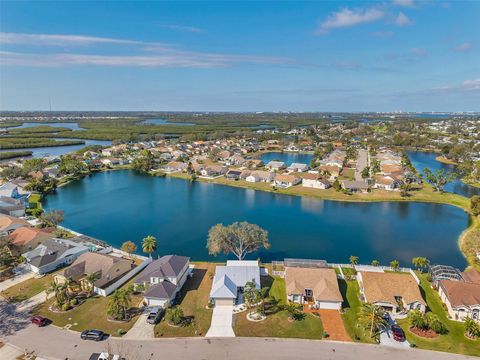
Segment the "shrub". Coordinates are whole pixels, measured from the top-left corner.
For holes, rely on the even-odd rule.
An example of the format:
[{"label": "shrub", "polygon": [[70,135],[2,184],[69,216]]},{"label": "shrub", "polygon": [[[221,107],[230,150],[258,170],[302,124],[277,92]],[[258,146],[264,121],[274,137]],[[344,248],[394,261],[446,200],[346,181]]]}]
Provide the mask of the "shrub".
[{"label": "shrub", "polygon": [[476,216],[479,215],[480,215],[480,196],[478,195],[474,195],[476,196],[472,196],[470,200],[470,206],[472,214]]},{"label": "shrub", "polygon": [[125,334],[126,332],[125,330],[121,329],[117,329],[116,333],[117,333],[118,336],[121,336]]},{"label": "shrub", "polygon": [[78,304],[78,300],[75,298],[71,300],[70,301],[70,305],[72,306],[76,306]]},{"label": "shrub", "polygon": [[69,310],[70,306],[68,303],[65,303],[61,305],[61,309],[62,311],[66,311]]},{"label": "shrub", "polygon": [[430,312],[425,315],[425,319],[429,329],[433,330],[434,331],[438,334],[444,334],[448,332],[448,331],[446,327],[437,315],[431,312]]},{"label": "shrub", "polygon": [[182,323],[183,318],[184,314],[182,308],[178,306],[175,306],[168,309],[167,308],[166,315],[166,320],[170,323],[174,325],[178,325]]}]

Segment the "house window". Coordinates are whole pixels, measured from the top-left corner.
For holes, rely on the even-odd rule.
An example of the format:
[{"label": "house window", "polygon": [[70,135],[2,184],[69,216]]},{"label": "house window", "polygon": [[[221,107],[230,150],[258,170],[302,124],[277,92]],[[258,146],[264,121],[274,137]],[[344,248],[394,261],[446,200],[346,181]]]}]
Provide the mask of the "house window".
[{"label": "house window", "polygon": [[311,289],[305,289],[305,295],[308,299],[309,298],[313,297],[313,290]]},{"label": "house window", "polygon": [[479,319],[480,311],[480,310],[476,309],[472,311],[472,318],[473,320],[477,320]]}]

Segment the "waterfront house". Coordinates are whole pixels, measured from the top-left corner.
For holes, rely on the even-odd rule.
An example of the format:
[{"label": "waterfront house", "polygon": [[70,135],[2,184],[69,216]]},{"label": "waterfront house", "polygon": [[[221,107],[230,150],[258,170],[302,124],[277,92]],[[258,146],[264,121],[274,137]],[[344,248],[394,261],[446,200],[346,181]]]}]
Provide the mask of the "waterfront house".
[{"label": "waterfront house", "polygon": [[210,165],[203,168],[200,172],[200,174],[205,177],[215,177],[223,175],[227,172],[228,168],[220,165]]},{"label": "waterfront house", "polygon": [[248,167],[252,169],[256,169],[260,168],[264,166],[264,162],[260,159],[252,159],[248,161]]},{"label": "waterfront house", "polygon": [[242,172],[241,170],[231,169],[229,169],[226,174],[225,177],[230,180],[238,180],[241,178]]},{"label": "waterfront house", "polygon": [[369,187],[367,182],[366,181],[352,180],[343,180],[340,182],[343,189],[353,192],[359,192],[364,193],[368,192]]},{"label": "waterfront house", "polygon": [[22,254],[26,261],[26,263],[30,270],[38,274],[45,274],[70,264],[82,254],[88,252],[89,248],[81,244],[69,240],[52,238],[54,239],[47,239],[40,244],[33,250]]},{"label": "waterfront house", "polygon": [[268,183],[272,182],[275,176],[275,175],[269,172],[265,171],[253,171],[244,179],[248,182],[254,182],[252,183],[259,182],[268,182]]},{"label": "waterfront house", "polygon": [[[92,252],[88,252],[81,255],[68,267],[64,269],[62,273],[55,276],[55,281],[60,284],[69,278],[79,282],[85,286],[91,286],[85,279],[86,276],[92,274],[96,274],[97,278],[93,283],[93,291],[97,294],[104,296],[106,296],[106,289],[115,284],[124,276],[130,272],[135,266],[132,261],[118,257]],[[111,293],[114,289],[109,289]]]},{"label": "waterfront house", "polygon": [[323,309],[330,309],[341,310],[343,299],[339,289],[336,273],[334,269],[330,268],[313,268],[291,267],[285,267],[285,282],[287,297],[289,301],[301,304],[309,304],[312,308]]},{"label": "waterfront house", "polygon": [[293,172],[304,172],[308,171],[309,167],[307,164],[299,163],[292,163],[287,169],[288,171]]},{"label": "waterfront house", "polygon": [[321,173],[328,177],[328,178],[333,180],[337,178],[339,176],[341,169],[341,167],[336,166],[324,165],[320,165],[318,168],[319,173]]},{"label": "waterfront house", "polygon": [[300,177],[293,175],[279,174],[275,176],[274,183],[275,186],[283,188],[287,188],[295,185],[300,183],[302,181]]},{"label": "waterfront house", "polygon": [[393,176],[387,175],[388,176],[380,175],[375,175],[374,180],[375,178],[375,181],[374,188],[392,191],[399,189],[400,187],[403,183],[403,181]]},{"label": "waterfront house", "polygon": [[284,162],[272,160],[268,163],[267,163],[265,167],[269,170],[272,171],[278,171],[286,168],[286,166]]},{"label": "waterfront house", "polygon": [[189,262],[190,258],[184,256],[172,255],[166,255],[150,263],[134,281],[135,287],[141,285],[145,289],[144,300],[147,306],[161,306],[165,307],[171,304],[181,289],[190,274]]},{"label": "waterfront house", "polygon": [[440,280],[438,283],[438,291],[442,300],[445,305],[450,318],[459,321],[464,321],[467,316],[480,323],[480,283],[476,283],[463,281],[447,280]]},{"label": "waterfront house", "polygon": [[308,173],[303,175],[302,181],[302,185],[303,187],[319,189],[326,189],[330,187],[332,187],[331,186],[330,182],[318,174],[310,173]]},{"label": "waterfront house", "polygon": [[25,203],[25,206],[27,206],[30,193],[23,190],[19,185],[14,183],[15,182],[7,182],[1,185],[0,186],[0,197],[5,197],[14,199],[21,200]]},{"label": "waterfront house", "polygon": [[210,295],[210,300],[215,306],[224,305],[232,305],[240,303],[243,303],[243,289],[248,282],[253,282],[256,288],[260,289],[260,270],[258,261],[236,260],[228,260],[226,266],[218,266],[217,265]]},{"label": "waterfront house", "polygon": [[164,171],[169,173],[180,172],[186,171],[188,167],[188,164],[184,163],[185,162],[171,161],[164,167]]},{"label": "waterfront house", "polygon": [[420,292],[418,284],[415,278],[409,273],[397,273],[375,272],[362,271],[357,273],[357,280],[360,290],[361,298],[366,302],[380,307],[394,316],[407,313],[411,310],[416,309],[425,314],[426,304]]}]

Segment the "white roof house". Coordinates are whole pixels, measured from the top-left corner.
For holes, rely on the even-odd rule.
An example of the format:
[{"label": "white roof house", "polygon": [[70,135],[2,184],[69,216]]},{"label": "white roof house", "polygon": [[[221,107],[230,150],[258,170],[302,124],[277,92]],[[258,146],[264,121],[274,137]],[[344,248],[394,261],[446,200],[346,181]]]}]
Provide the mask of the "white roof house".
[{"label": "white roof house", "polygon": [[226,266],[217,266],[210,295],[211,300],[217,305],[222,304],[222,305],[231,304],[237,299],[239,291],[243,289],[247,283],[253,281],[256,287],[260,289],[260,269],[257,261],[236,261],[228,260]]}]

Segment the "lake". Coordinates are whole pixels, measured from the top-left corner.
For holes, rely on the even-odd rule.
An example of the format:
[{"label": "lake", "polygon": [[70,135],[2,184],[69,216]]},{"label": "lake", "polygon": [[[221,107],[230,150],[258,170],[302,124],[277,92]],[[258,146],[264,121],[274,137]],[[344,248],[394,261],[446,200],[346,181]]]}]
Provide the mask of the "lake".
[{"label": "lake", "polygon": [[1,149],[0,152],[30,151],[32,151],[32,157],[37,158],[51,156],[60,156],[69,153],[74,152],[83,148],[90,145],[96,145],[107,146],[111,145],[111,141],[91,140],[76,139],[58,138],[53,139],[58,141],[63,140],[80,140],[85,141],[85,144],[63,146],[49,147],[26,148],[18,149]]},{"label": "lake", "polygon": [[266,164],[270,161],[274,160],[278,160],[284,162],[288,166],[294,163],[304,163],[309,165],[314,155],[310,153],[290,152],[268,152],[261,155],[260,159]]},{"label": "lake", "polygon": [[187,126],[192,126],[197,125],[193,123],[179,122],[170,122],[164,119],[147,119],[143,121],[139,124],[150,125],[168,125]]},{"label": "lake", "polygon": [[14,129],[27,128],[41,126],[61,127],[66,128],[73,130],[85,130],[84,128],[80,127],[78,123],[74,122],[58,122],[54,123],[44,122],[24,122],[22,125],[14,127],[10,127],[9,129]]},{"label": "lake", "polygon": [[225,260],[224,255],[216,258],[207,255],[206,240],[209,228],[217,223],[229,224],[236,221],[248,221],[259,225],[269,231],[271,249],[248,256],[253,259],[260,256],[263,261],[280,260],[286,257],[312,258],[325,259],[331,262],[347,262],[350,255],[359,256],[362,263],[370,263],[372,259],[379,259],[384,265],[397,258],[404,265],[408,265],[413,256],[426,256],[436,263],[449,264],[463,268],[466,263],[457,246],[458,235],[467,227],[468,217],[464,211],[455,207],[441,204],[397,202],[362,203],[326,201],[305,197],[296,197],[200,182],[191,182],[168,177],[162,178],[139,174],[129,170],[98,173],[60,188],[53,194],[47,196],[44,203],[45,209],[60,209],[65,211],[64,226],[105,241],[119,247],[125,240],[132,240],[141,248],[140,243],[142,238],[152,233],[158,240],[158,250],[160,254],[176,253],[190,256],[194,260]]},{"label": "lake", "polygon": [[[455,171],[455,166],[447,164],[442,163],[436,160],[437,154],[432,152],[412,151],[408,151],[407,153],[412,163],[419,172],[423,175],[423,170],[428,167],[430,170],[435,171],[439,169],[444,169],[448,171]],[[470,197],[474,195],[480,195],[480,188],[479,188],[463,183],[459,177],[453,181],[445,186],[445,191],[455,193],[466,197]]]}]

